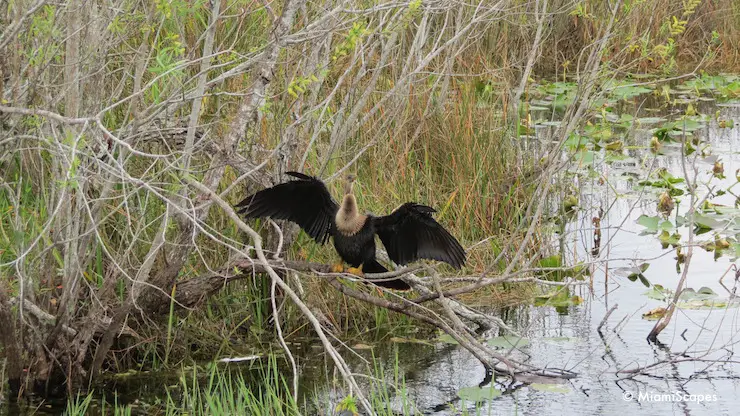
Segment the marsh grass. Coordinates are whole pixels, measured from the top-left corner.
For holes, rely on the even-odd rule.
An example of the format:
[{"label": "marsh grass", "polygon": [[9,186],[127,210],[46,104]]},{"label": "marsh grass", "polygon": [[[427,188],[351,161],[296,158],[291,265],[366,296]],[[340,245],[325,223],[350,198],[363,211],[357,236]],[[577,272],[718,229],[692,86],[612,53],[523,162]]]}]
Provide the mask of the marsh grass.
[{"label": "marsh grass", "polygon": [[[367,143],[374,143],[350,170],[358,175],[358,201],[367,210],[381,215],[410,200],[436,207],[436,218],[469,249],[467,267],[459,273],[442,264],[439,269],[444,276],[501,270],[517,244],[526,223],[525,213],[538,180],[537,163],[521,146],[519,114],[510,115],[510,89],[518,81],[520,61],[531,47],[531,15],[517,8],[525,3],[515,1],[510,20],[498,21],[476,35],[452,67],[461,77],[451,77],[448,96],[442,102],[425,79],[402,93],[404,102],[391,113],[379,111],[332,155],[324,176],[343,168]],[[60,192],[80,190],[76,177],[60,182],[64,153],[53,145],[70,139],[49,136],[39,116],[22,117],[19,136],[36,135],[34,140],[19,138],[10,158],[1,154],[0,223],[0,263],[9,263],[21,256],[37,234],[43,239],[17,267],[30,277],[34,301],[42,310],[57,313],[66,259],[60,245],[69,224],[53,223],[49,233],[41,233]],[[189,360],[269,349],[275,341],[268,279],[260,276],[231,284],[194,310],[180,311],[170,301],[168,314],[156,325],[139,325],[137,339],[120,340],[106,363],[108,370],[177,368]],[[669,74],[697,64],[720,69],[737,69],[740,38],[740,2],[729,0],[707,2],[658,0],[626,4],[604,60],[617,72],[642,71]],[[147,13],[134,2],[123,2],[124,13],[108,28],[125,40],[105,55],[107,75],[100,90],[120,84],[129,92],[130,45],[148,44],[153,58],[145,71],[144,83],[173,68],[185,55],[184,45],[196,45],[209,21],[205,2],[178,1],[161,2],[161,29],[154,34],[141,24]],[[96,290],[105,286],[111,256],[132,270],[144,261],[167,205],[152,193],[124,182],[116,184],[90,251],[92,260],[82,264],[83,283]],[[536,65],[537,73],[565,79],[572,75],[581,51],[597,39],[608,14],[607,1],[589,0],[579,2],[551,1],[555,13]],[[322,311],[344,339],[380,340],[417,331],[416,323],[404,316],[372,307],[328,290],[320,277],[299,276],[311,305]],[[28,31],[19,36],[20,59],[49,87],[39,97],[53,94],[52,79],[43,69],[60,60],[65,36],[55,18],[65,10],[60,6],[49,6],[33,18]],[[265,44],[272,17],[264,7],[235,2],[245,12],[219,22],[216,37],[233,52],[213,58],[224,72],[235,65],[234,51],[255,51]],[[243,145],[242,153],[251,155],[251,148],[273,149],[281,140],[296,100],[286,91],[298,72],[287,64],[277,70],[269,104],[262,109],[262,123]],[[183,186],[166,164],[130,157],[125,160],[126,173],[172,196]],[[231,257],[229,249],[201,234],[194,240],[198,253],[191,255],[177,277],[184,279],[202,274]],[[488,288],[463,299],[476,304],[508,305],[531,297],[531,288],[519,285]],[[227,95],[204,97],[201,123],[213,123],[213,136],[220,136],[236,102]],[[175,70],[158,80],[143,96],[144,106],[159,102],[198,71],[195,64],[187,70]],[[337,261],[331,245],[318,246],[302,232],[285,257],[328,263]],[[289,339],[310,334],[305,320],[288,301],[281,310],[281,322]],[[186,404],[194,409],[233,405],[217,390],[192,389]],[[213,208],[205,222],[228,240],[242,242],[245,238],[223,212]],[[328,140],[323,135],[311,150],[305,166],[289,166],[316,175]],[[211,372],[214,385],[246,398],[244,381]],[[104,123],[114,132],[135,116],[122,105],[105,115]],[[392,85],[397,68],[389,65],[369,102],[373,106]],[[255,403],[292,408],[285,397],[270,393],[250,397]],[[340,57],[327,68],[328,88],[348,64],[349,57]],[[228,92],[243,92],[248,84],[249,74],[228,79],[222,88]],[[126,280],[119,277],[109,304],[114,307],[129,295]],[[20,294],[19,280],[12,267],[0,270],[11,286],[11,298]],[[228,167],[216,192],[224,191],[239,175]],[[234,204],[254,188],[244,185],[226,196]],[[141,147],[152,154],[172,151],[160,144],[146,144]],[[208,161],[206,157],[194,161],[194,175],[202,176]],[[74,309],[82,313],[91,307],[92,297],[83,296]],[[539,253],[543,240],[535,237],[527,248],[530,253]],[[409,28],[398,54],[402,57],[414,34]],[[324,8],[311,6],[304,11],[307,22]],[[280,61],[290,63],[298,49],[282,55]],[[179,231],[167,226],[167,241]],[[340,190],[337,182],[329,184],[337,198]],[[87,405],[84,399],[69,404],[81,408]],[[285,382],[267,374],[282,389]],[[195,48],[186,52],[196,58],[200,52]],[[335,43],[341,42],[345,33],[337,33]],[[80,159],[96,157],[88,150]],[[45,107],[47,103],[33,102],[31,106]],[[257,222],[262,232],[270,226]],[[187,115],[182,108],[174,116]]]},{"label": "marsh grass", "polygon": [[[204,366],[195,365],[181,368],[178,380],[170,384],[165,378],[159,381],[153,379],[141,387],[141,394],[134,393],[124,399],[116,396],[112,398],[94,391],[79,395],[67,401],[65,411],[68,416],[92,414],[135,415],[139,414],[162,415],[234,415],[238,414],[284,416],[303,414],[316,414],[329,415],[341,410],[356,409],[354,398],[339,391],[329,394],[322,386],[333,386],[330,371],[323,374],[327,380],[309,380],[313,384],[300,394],[298,402],[293,399],[289,389],[289,374],[281,366],[282,359],[271,354],[267,360],[250,364],[229,366],[211,364]],[[396,355],[390,365],[384,367],[379,359],[372,358],[370,372],[364,383],[374,411],[379,415],[414,414],[415,407],[409,398]]]}]

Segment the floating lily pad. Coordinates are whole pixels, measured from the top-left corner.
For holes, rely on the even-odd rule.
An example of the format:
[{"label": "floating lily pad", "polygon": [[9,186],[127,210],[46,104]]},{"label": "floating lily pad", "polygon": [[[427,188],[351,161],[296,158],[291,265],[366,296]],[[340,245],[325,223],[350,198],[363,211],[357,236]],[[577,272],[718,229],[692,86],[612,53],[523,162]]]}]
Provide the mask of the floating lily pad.
[{"label": "floating lily pad", "polygon": [[622,86],[624,87],[619,87],[611,91],[611,95],[619,99],[627,99],[635,97],[645,93],[651,92],[652,90],[643,86]]},{"label": "floating lily pad", "polygon": [[490,346],[496,348],[504,348],[508,349],[513,348],[520,348],[529,344],[529,340],[525,338],[521,338],[514,336],[499,336],[487,340],[486,343]]},{"label": "floating lily pad", "polygon": [[699,300],[681,301],[676,304],[677,307],[681,309],[692,310],[697,310],[712,309],[732,307],[736,307],[738,306],[736,302],[729,302],[728,300],[716,299],[707,299],[703,300]]},{"label": "floating lily pad", "polygon": [[537,383],[533,383],[528,386],[534,390],[545,392],[564,394],[570,393],[572,391],[567,385],[559,384],[549,384]]},{"label": "floating lily pad", "polygon": [[680,300],[688,301],[697,300],[708,300],[717,298],[718,294],[714,292],[711,288],[706,287],[702,287],[697,291],[691,288],[688,288],[681,292],[681,294],[679,297]]},{"label": "floating lily pad", "polygon": [[485,387],[481,388],[477,386],[466,387],[462,388],[458,391],[458,397],[463,400],[470,402],[480,402],[492,399],[501,396],[502,392],[498,389],[492,385]]},{"label": "floating lily pad", "polygon": [[665,288],[661,285],[655,284],[647,291],[642,294],[646,295],[649,298],[662,301],[670,299],[673,295],[673,292],[669,289]]}]

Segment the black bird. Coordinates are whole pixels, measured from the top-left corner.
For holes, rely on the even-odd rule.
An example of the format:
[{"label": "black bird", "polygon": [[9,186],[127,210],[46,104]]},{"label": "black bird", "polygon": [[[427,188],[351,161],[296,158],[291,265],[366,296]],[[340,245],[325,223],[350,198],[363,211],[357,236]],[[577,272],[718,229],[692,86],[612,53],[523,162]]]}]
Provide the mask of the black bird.
[{"label": "black bird", "polygon": [[[287,172],[294,180],[265,189],[247,197],[236,205],[238,212],[248,218],[268,217],[296,222],[311,238],[323,245],[331,235],[340,258],[353,267],[346,271],[355,274],[388,272],[386,268],[376,260],[374,235],[377,234],[385,247],[391,260],[401,266],[420,259],[432,259],[445,262],[459,269],[465,264],[466,254],[460,243],[431,216],[436,211],[431,207],[411,202],[403,204],[389,215],[380,217],[360,214],[352,191],[355,177],[349,174],[345,186],[345,193],[340,206],[332,197],[325,184],[317,178],[296,172]],[[407,290],[411,287],[399,277],[391,280],[378,280],[373,283],[383,287],[400,290]],[[341,263],[332,269],[337,272],[344,271]]]}]

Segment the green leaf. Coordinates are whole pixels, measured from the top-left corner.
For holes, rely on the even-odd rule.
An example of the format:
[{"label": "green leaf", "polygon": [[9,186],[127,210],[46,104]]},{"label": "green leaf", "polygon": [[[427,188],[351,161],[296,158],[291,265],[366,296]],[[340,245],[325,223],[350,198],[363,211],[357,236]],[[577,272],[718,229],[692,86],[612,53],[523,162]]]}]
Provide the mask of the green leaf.
[{"label": "green leaf", "polygon": [[708,216],[696,213],[694,215],[694,221],[697,227],[710,230],[722,228],[724,226],[724,222],[715,219]]},{"label": "green leaf", "polygon": [[655,284],[647,291],[642,294],[646,295],[648,298],[663,301],[669,299],[674,293],[670,290],[665,288],[661,285]]},{"label": "green leaf", "polygon": [[637,223],[645,227],[652,232],[658,232],[658,225],[661,218],[658,216],[653,216],[651,217],[643,214],[638,218]]},{"label": "green leaf", "polygon": [[561,384],[549,384],[537,383],[533,383],[528,386],[534,390],[544,392],[555,393],[566,394],[571,392],[571,390],[568,386]]},{"label": "green leaf", "polygon": [[504,348],[508,349],[513,348],[520,348],[529,344],[530,342],[525,338],[521,338],[514,336],[499,336],[487,340],[486,343],[490,346],[496,348]]},{"label": "green leaf", "polygon": [[458,391],[458,396],[459,398],[468,402],[473,402],[475,403],[492,399],[501,396],[502,392],[491,385],[490,386],[481,388],[477,386],[466,387],[462,388]]}]

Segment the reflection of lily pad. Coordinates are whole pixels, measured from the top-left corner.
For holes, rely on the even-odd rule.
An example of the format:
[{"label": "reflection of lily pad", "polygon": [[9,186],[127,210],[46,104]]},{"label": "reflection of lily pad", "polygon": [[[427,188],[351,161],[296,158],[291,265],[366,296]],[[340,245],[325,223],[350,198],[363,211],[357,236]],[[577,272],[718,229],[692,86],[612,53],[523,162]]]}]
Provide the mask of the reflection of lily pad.
[{"label": "reflection of lily pad", "polygon": [[498,389],[492,385],[482,388],[475,386],[461,388],[458,392],[458,397],[463,400],[469,402],[479,402],[489,400],[501,396],[502,392]]},{"label": "reflection of lily pad", "polygon": [[577,295],[570,296],[567,291],[556,291],[552,293],[541,295],[535,297],[535,306],[545,306],[564,307],[581,304],[584,299]]},{"label": "reflection of lily pad", "polygon": [[528,386],[531,388],[538,391],[554,393],[566,394],[571,392],[571,389],[567,385],[559,384],[549,384],[537,383],[533,383]]},{"label": "reflection of lily pad", "polygon": [[648,263],[643,263],[638,266],[630,267],[622,267],[613,269],[614,273],[619,276],[626,277],[631,281],[634,282],[639,279],[646,287],[650,287],[650,284],[646,277],[642,274],[649,268],[650,264]]},{"label": "reflection of lily pad", "polygon": [[521,338],[514,336],[499,336],[487,340],[486,343],[490,346],[496,348],[505,348],[509,349],[514,347],[519,348],[529,344],[529,340],[525,338]]}]

